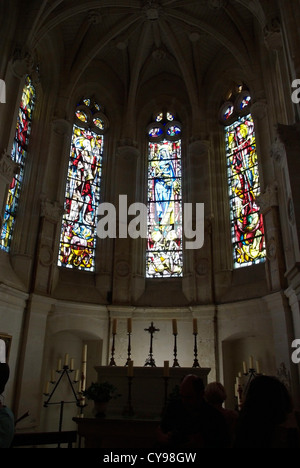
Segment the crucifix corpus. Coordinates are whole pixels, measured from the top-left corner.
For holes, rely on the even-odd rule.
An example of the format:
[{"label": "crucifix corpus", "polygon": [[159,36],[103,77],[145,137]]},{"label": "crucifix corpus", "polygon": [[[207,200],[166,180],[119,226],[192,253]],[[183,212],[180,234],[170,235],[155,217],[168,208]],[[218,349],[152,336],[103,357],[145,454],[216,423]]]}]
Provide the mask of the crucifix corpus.
[{"label": "crucifix corpus", "polygon": [[160,331],[159,329],[155,328],[155,327],[152,321],[151,324],[147,329],[145,328],[144,330],[150,333],[150,348],[148,358],[147,358],[144,366],[147,366],[156,367],[155,361],[153,357],[153,336],[155,332]]}]

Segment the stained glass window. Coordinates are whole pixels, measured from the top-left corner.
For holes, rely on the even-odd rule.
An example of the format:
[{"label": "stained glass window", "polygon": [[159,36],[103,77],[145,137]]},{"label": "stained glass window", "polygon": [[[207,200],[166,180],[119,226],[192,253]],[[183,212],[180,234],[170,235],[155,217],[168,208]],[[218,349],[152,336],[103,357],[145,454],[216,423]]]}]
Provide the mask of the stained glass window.
[{"label": "stained glass window", "polygon": [[260,191],[258,164],[257,157],[254,124],[250,113],[242,116],[238,116],[232,124],[225,127],[226,150],[227,162],[228,185],[231,213],[231,233],[233,248],[234,267],[240,267],[255,264],[265,260],[265,241],[263,219],[257,201]]},{"label": "stained glass window", "polygon": [[[76,109],[71,145],[66,186],[64,212],[61,231],[58,265],[64,267],[88,271],[95,271],[96,223],[96,213],[100,198],[100,188],[103,152],[103,144],[104,138],[101,132],[105,130],[106,120],[104,114],[96,118],[93,109],[99,114],[100,106],[89,99],[84,99],[79,107],[80,115]],[[86,115],[86,122],[80,118],[82,113]],[[86,111],[81,108],[86,105]],[[101,125],[98,124],[101,119]]]},{"label": "stained glass window", "polygon": [[[148,144],[148,231],[146,261],[146,277],[151,278],[174,277],[178,277],[182,276],[183,263],[182,256],[182,206],[181,183],[181,153],[180,124],[176,122],[179,132],[173,132],[172,135],[168,135],[167,129],[160,128],[161,132],[158,134],[148,129],[148,136],[152,136]],[[154,122],[153,129],[156,128]]]},{"label": "stained glass window", "polygon": [[0,248],[5,251],[9,252],[16,216],[24,174],[25,162],[27,154],[29,138],[31,130],[32,118],[36,96],[35,89],[29,76],[27,76],[25,82],[22,93],[21,102],[19,108],[15,133],[11,155],[12,160],[18,164],[18,171],[14,176],[9,188],[1,232]]}]

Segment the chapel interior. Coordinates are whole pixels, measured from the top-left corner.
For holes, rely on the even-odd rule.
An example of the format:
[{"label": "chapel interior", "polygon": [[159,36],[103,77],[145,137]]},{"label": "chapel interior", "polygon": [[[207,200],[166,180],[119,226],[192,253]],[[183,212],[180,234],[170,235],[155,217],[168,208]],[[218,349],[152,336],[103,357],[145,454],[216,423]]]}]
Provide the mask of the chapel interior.
[{"label": "chapel interior", "polygon": [[[57,388],[49,405],[45,405],[59,377],[58,366],[66,364],[80,374],[74,386],[77,399],[83,380],[85,387],[98,380],[115,381],[123,397],[115,402],[116,413],[126,404],[129,364],[132,360],[132,405],[140,417],[157,418],[163,403],[164,378],[170,375],[169,392],[185,373],[201,372],[206,382],[221,381],[227,392],[226,407],[234,409],[237,405],[236,378],[248,381],[249,370],[279,377],[289,388],[296,408],[300,407],[300,353],[296,354],[300,341],[300,250],[299,160],[300,150],[300,33],[299,29],[300,5],[299,0],[94,0],[84,2],[78,0],[16,0],[0,3],[0,230],[0,361],[7,360],[11,371],[4,402],[12,408],[17,419],[26,414],[15,427],[18,432],[58,431],[61,401],[75,400],[67,378]],[[74,403],[64,405],[63,430],[76,430],[79,407]],[[108,210],[103,233],[97,224],[100,203]],[[87,400],[80,416],[93,417],[92,402]],[[136,203],[145,208],[145,218],[137,218]],[[145,237],[139,230],[145,220]],[[152,380],[158,392],[153,393]]]}]

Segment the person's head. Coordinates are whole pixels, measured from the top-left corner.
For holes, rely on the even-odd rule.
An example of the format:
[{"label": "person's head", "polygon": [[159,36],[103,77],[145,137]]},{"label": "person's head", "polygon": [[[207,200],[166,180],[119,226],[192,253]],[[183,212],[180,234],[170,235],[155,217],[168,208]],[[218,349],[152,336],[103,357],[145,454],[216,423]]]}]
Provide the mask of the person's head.
[{"label": "person's head", "polygon": [[288,391],[283,382],[280,381],[277,377],[261,375],[253,379],[246,394],[243,406],[242,411],[255,417],[256,415],[262,418],[266,418],[271,422],[279,424],[283,422],[292,408],[292,403]]},{"label": "person's head", "polygon": [[202,379],[196,375],[190,374],[184,377],[180,384],[180,393],[181,399],[183,403],[186,407],[192,408],[198,406],[202,402],[204,394],[204,384]]},{"label": "person's head", "polygon": [[0,394],[2,394],[3,393],[7,382],[9,378],[9,373],[10,373],[8,364],[6,363],[0,363]]},{"label": "person's head", "polygon": [[219,406],[223,404],[227,397],[227,395],[224,386],[219,382],[211,382],[206,386],[205,391],[205,398],[207,402],[214,406]]}]

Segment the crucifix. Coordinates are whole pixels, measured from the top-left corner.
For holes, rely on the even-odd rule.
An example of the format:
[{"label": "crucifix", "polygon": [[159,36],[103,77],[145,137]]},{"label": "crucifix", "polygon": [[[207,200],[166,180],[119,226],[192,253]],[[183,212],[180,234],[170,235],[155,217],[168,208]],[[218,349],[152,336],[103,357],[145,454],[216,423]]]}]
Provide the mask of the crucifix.
[{"label": "crucifix", "polygon": [[158,331],[161,331],[158,329],[154,327],[153,322],[151,322],[151,324],[149,327],[149,328],[143,330],[150,332],[150,349],[148,358],[147,358],[144,366],[147,366],[156,367],[155,361],[153,358],[153,334]]}]

